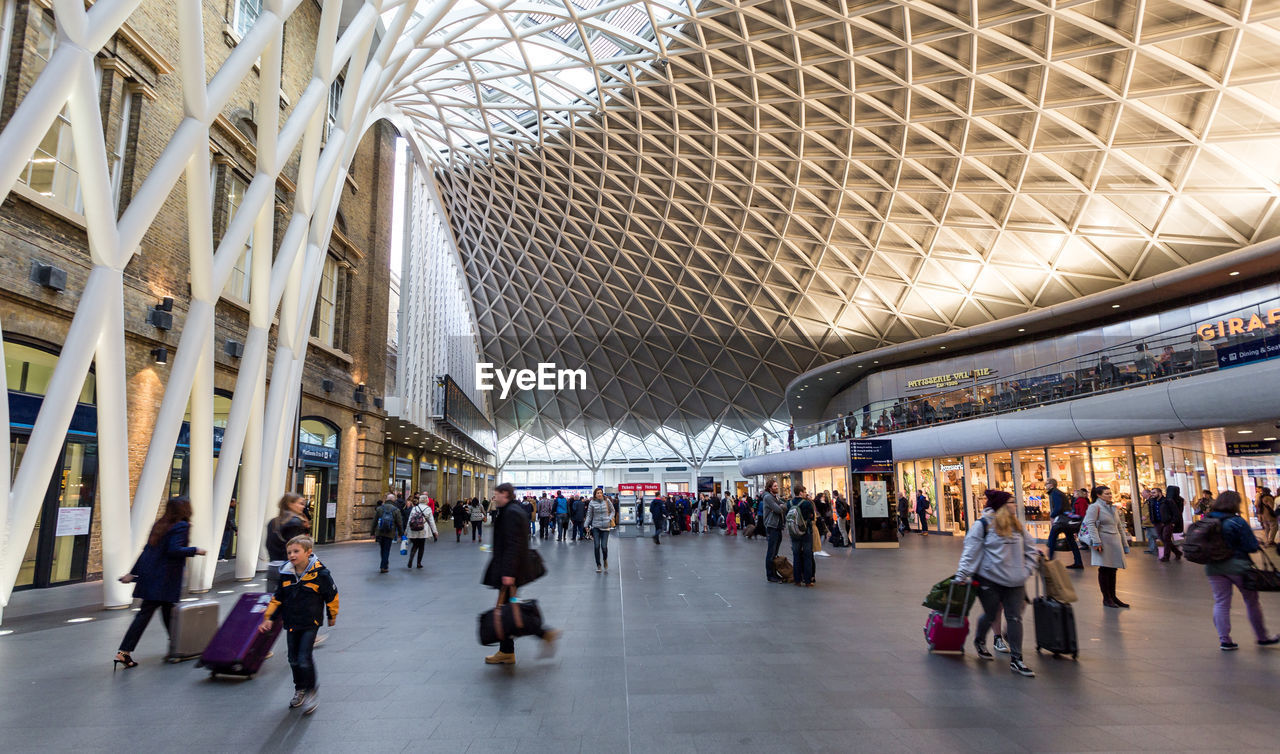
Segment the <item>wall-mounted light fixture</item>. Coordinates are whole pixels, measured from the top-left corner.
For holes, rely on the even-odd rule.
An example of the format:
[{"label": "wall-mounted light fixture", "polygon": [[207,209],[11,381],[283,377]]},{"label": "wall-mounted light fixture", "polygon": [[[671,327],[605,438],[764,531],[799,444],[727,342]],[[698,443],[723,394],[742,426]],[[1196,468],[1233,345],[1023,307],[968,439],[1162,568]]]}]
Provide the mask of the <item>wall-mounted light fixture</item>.
[{"label": "wall-mounted light fixture", "polygon": [[224,345],[224,352],[229,356],[237,359],[242,358],[244,351],[244,343],[233,339],[228,339]]},{"label": "wall-mounted light fixture", "polygon": [[321,383],[322,389],[327,393],[331,393],[334,389],[335,385],[332,379],[323,379]]},{"label": "wall-mounted light fixture", "polygon": [[363,425],[364,421],[364,413],[355,413],[354,416],[355,423],[358,425]]},{"label": "wall-mounted light fixture", "polygon": [[172,313],[173,301],[172,297],[164,297],[160,303],[150,308],[147,319],[148,323],[161,330],[168,330],[172,329],[173,323],[173,317]]},{"label": "wall-mounted light fixture", "polygon": [[49,264],[33,261],[31,266],[30,279],[37,284],[55,291],[62,291],[66,289],[67,275],[65,270]]},{"label": "wall-mounted light fixture", "polygon": [[366,387],[364,383],[360,383],[355,389],[353,396],[355,403],[362,405],[366,402]]},{"label": "wall-mounted light fixture", "polygon": [[152,349],[150,353],[153,358],[154,363],[158,365],[166,365],[168,357],[168,349],[162,346]]}]

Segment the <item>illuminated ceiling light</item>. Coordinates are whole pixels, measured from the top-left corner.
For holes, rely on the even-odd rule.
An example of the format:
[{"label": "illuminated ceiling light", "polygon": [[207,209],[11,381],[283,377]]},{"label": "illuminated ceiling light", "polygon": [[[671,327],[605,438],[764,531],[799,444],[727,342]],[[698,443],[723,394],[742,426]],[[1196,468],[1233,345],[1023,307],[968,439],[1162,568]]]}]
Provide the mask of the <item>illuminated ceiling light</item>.
[{"label": "illuminated ceiling light", "polygon": [[1229,276],[1237,276],[1241,273],[1238,271],[1233,271],[1229,273]]},{"label": "illuminated ceiling light", "polygon": [[1118,304],[1113,304],[1111,308],[1116,309],[1120,308],[1120,305]]},{"label": "illuminated ceiling light", "polygon": [[1025,332],[1025,328],[1020,328],[1019,327],[1018,332]]},{"label": "illuminated ceiling light", "polygon": [[1262,439],[1265,441],[1270,442],[1276,441],[1277,437],[1267,437]]},{"label": "illuminated ceiling light", "polygon": [[1238,430],[1238,434],[1252,434],[1253,430],[1244,429],[1242,430]]},{"label": "illuminated ceiling light", "polygon": [[939,346],[940,350],[946,350],[947,346]]}]

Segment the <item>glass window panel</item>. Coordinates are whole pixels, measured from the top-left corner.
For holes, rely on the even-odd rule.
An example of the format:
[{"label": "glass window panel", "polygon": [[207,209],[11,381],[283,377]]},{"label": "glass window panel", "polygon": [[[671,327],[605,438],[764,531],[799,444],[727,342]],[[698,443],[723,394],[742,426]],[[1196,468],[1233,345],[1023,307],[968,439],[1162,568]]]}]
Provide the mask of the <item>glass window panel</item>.
[{"label": "glass window panel", "polygon": [[[253,235],[251,231],[240,254],[224,289],[224,294],[247,302],[251,287],[251,258]],[[237,175],[228,170],[226,174],[226,186],[222,198],[225,210],[226,223],[228,227],[242,204],[248,185]]]},{"label": "glass window panel", "polygon": [[246,35],[260,16],[262,9],[262,0],[235,0],[235,10],[234,27],[237,34],[242,38]]}]

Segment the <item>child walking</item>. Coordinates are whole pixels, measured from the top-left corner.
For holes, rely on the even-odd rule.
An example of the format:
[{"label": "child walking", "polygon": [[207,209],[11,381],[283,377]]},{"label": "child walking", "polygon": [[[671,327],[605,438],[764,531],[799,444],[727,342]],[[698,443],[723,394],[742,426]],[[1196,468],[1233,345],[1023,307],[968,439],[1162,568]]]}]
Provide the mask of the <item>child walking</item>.
[{"label": "child walking", "polygon": [[305,704],[304,714],[312,714],[318,705],[317,680],[312,651],[321,622],[327,613],[329,627],[335,625],[339,607],[338,591],[329,571],[313,552],[314,542],[310,536],[301,535],[292,538],[286,545],[288,563],[280,568],[281,582],[265,612],[260,631],[267,632],[272,628],[273,616],[279,611],[287,639],[288,660],[292,668],[295,690],[289,706],[294,709]]}]

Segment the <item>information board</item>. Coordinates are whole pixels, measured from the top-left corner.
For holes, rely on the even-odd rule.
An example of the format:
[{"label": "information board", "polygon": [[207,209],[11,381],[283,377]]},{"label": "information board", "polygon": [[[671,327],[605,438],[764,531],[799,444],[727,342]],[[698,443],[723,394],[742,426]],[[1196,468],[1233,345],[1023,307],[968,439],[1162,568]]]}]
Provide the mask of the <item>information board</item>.
[{"label": "information board", "polygon": [[862,509],[862,516],[869,518],[884,518],[889,516],[889,506],[887,492],[887,483],[882,481],[859,481]]},{"label": "information board", "polygon": [[893,474],[892,440],[860,439],[849,440],[850,470],[854,473],[876,473]]},{"label": "information board", "polygon": [[88,507],[63,507],[58,509],[58,514],[55,537],[89,535],[92,508]]}]

